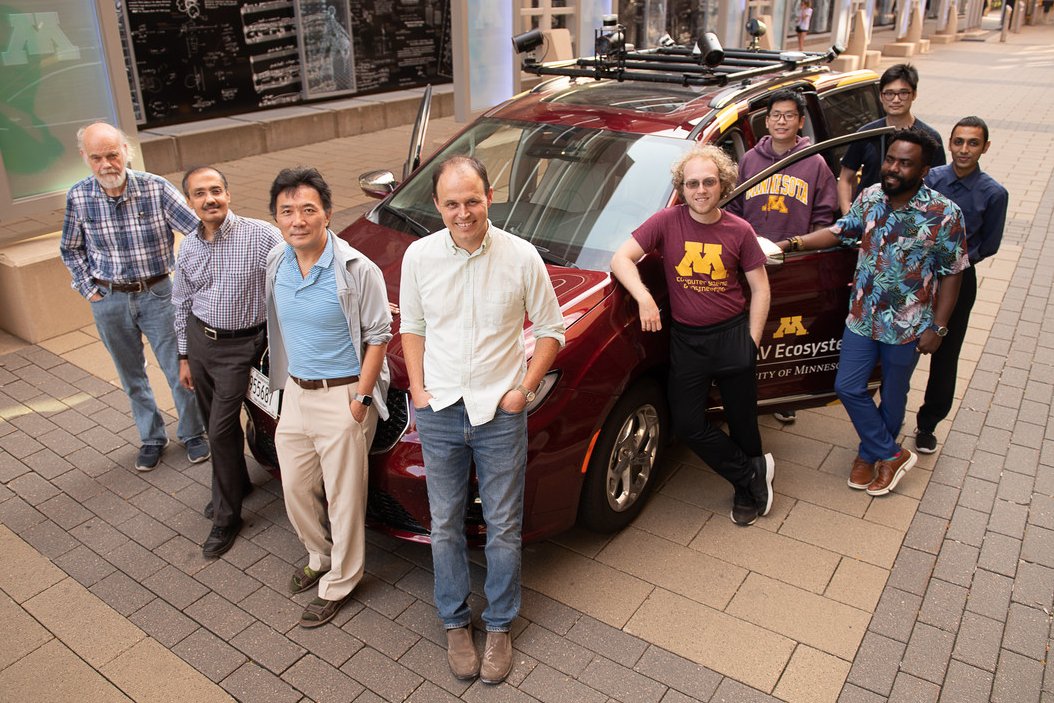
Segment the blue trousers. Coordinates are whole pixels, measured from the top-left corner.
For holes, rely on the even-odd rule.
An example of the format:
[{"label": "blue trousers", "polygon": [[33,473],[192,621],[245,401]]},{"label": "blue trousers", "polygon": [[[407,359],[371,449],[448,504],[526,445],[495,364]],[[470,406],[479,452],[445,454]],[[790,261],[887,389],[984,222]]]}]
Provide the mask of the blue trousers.
[{"label": "blue trousers", "polygon": [[510,415],[499,408],[493,419],[479,426],[471,425],[463,402],[435,411],[428,407],[416,410],[416,420],[424,457],[431,518],[431,545],[435,578],[435,598],[438,614],[447,630],[469,625],[471,614],[467,600],[470,593],[469,561],[464,528],[465,511],[470,492],[470,469],[474,463],[486,532],[485,554],[487,569],[484,587],[487,603],[482,618],[488,631],[507,632],[519,611],[521,600],[520,580],[522,516],[527,443],[526,411]]},{"label": "blue trousers", "polygon": [[111,355],[123,387],[130,400],[133,418],[143,445],[165,445],[167,438],[164,420],[157,406],[145,369],[143,337],[147,339],[170,387],[178,416],[177,436],[182,443],[205,434],[203,417],[194,394],[180,385],[176,335],[174,329],[174,309],[171,302],[172,282],[167,277],[144,292],[132,293],[104,290],[102,299],[90,304],[100,338]]},{"label": "blue trousers", "polygon": [[[843,335],[835,391],[845,408],[860,439],[859,456],[870,463],[891,458],[900,452],[897,440],[904,418],[910,379],[918,360],[915,341],[899,345],[887,344],[855,334],[847,328]],[[881,362],[880,404],[876,405],[866,387],[875,365]]]}]

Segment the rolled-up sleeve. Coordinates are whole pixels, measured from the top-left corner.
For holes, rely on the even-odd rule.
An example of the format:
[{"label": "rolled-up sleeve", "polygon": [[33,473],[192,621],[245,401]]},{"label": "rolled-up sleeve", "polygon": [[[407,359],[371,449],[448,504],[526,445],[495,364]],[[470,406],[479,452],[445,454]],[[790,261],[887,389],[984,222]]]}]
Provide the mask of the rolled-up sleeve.
[{"label": "rolled-up sleeve", "polygon": [[99,290],[91,281],[86,243],[83,229],[80,222],[72,191],[67,197],[65,213],[60,244],[60,253],[62,261],[70,272],[72,280],[71,287],[78,291],[84,298],[90,298]]},{"label": "rolled-up sleeve", "polygon": [[408,248],[404,256],[401,269],[400,294],[399,305],[400,311],[400,333],[424,336],[426,328],[424,313],[416,276],[416,267],[415,244]]},{"label": "rolled-up sleeve", "polygon": [[185,264],[188,257],[188,246],[189,240],[185,240],[178,255],[174,274],[171,301],[174,307],[174,328],[177,339],[178,355],[186,355],[188,350],[186,331],[187,322],[192,306],[191,289],[185,274]]},{"label": "rolled-up sleeve", "polygon": [[374,346],[386,344],[392,338],[391,327],[391,314],[387,299],[387,295],[383,277],[378,267],[372,264],[361,267],[360,290],[360,322],[362,333],[362,340],[364,344]]},{"label": "rolled-up sleeve", "polygon": [[562,313],[550,278],[543,262],[538,254],[534,251],[531,263],[527,271],[526,301],[527,316],[532,325],[532,332],[536,339],[546,337],[556,339],[562,347],[565,343],[565,329]]}]

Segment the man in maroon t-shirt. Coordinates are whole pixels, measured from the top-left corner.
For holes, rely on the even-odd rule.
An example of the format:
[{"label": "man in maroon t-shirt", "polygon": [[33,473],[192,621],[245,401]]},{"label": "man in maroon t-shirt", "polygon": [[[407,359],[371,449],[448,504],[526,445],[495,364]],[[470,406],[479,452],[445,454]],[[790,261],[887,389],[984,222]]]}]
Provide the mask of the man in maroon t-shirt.
[{"label": "man in maroon t-shirt", "polygon": [[[696,146],[673,165],[673,185],[686,203],[662,210],[643,223],[612,257],[612,272],[638,303],[643,331],[658,332],[661,328],[660,312],[654,298],[641,279],[636,263],[650,251],[658,251],[662,258],[672,317],[669,398],[675,431],[709,466],[731,483],[735,489],[731,519],[738,525],[750,525],[772,508],[774,463],[771,454],[763,454],[757,418],[756,356],[771,299],[763,254],[750,223],[717,207],[721,199],[735,187],[737,167],[721,149],[713,146]],[[706,409],[711,383],[717,383],[729,428],[728,435],[706,420]],[[743,272],[751,293],[748,315],[739,274]]]}]

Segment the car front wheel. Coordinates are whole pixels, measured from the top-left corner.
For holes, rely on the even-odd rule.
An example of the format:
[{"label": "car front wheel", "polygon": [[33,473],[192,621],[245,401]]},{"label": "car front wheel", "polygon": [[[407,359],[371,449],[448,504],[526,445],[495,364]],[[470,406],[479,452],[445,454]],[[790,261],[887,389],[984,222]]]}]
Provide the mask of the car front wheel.
[{"label": "car front wheel", "polygon": [[638,515],[654,485],[669,425],[665,399],[659,385],[650,379],[645,379],[633,386],[618,402],[605,422],[589,462],[580,509],[580,524],[589,529],[601,532],[614,532],[622,529]]}]

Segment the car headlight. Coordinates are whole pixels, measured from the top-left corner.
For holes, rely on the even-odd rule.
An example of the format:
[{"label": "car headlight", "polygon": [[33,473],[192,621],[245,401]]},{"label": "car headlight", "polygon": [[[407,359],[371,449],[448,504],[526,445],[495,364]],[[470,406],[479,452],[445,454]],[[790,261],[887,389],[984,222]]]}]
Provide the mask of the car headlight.
[{"label": "car headlight", "polygon": [[528,414],[532,412],[542,404],[555,386],[560,374],[558,370],[551,370],[544,376],[533,400],[524,407]]}]

